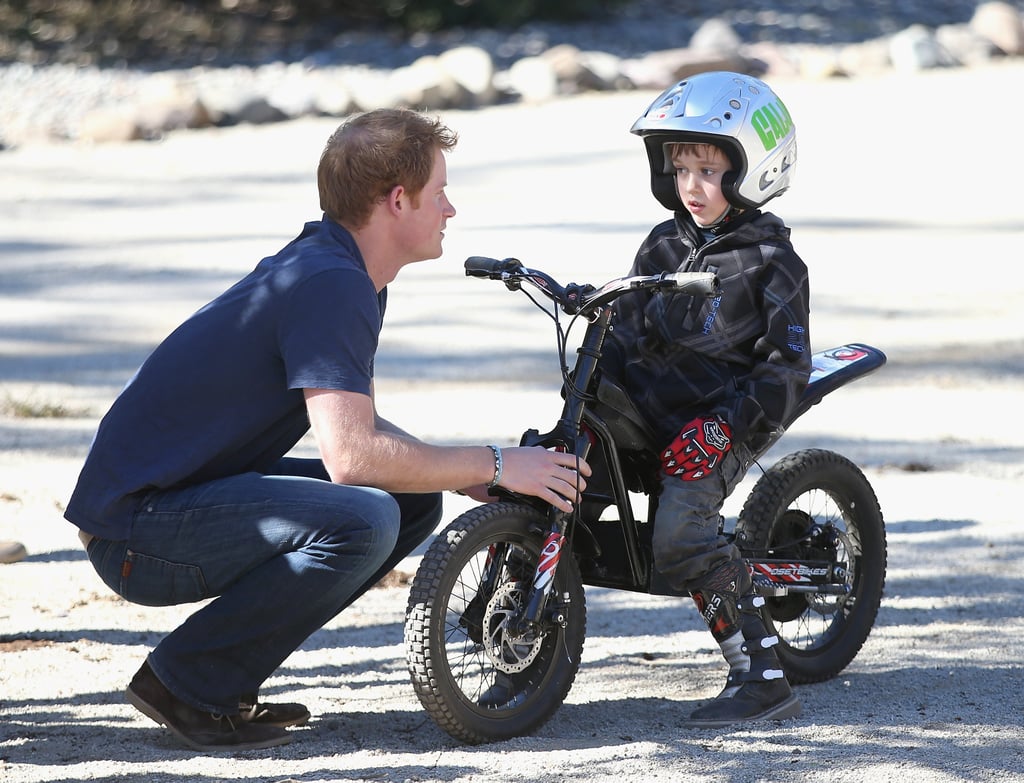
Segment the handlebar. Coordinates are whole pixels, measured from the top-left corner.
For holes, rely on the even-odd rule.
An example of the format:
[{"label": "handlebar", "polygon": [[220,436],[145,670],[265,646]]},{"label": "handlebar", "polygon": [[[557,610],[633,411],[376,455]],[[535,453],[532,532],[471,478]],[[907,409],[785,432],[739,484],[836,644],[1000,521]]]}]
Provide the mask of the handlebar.
[{"label": "handlebar", "polygon": [[519,290],[524,282],[533,286],[571,315],[593,311],[628,292],[642,290],[650,290],[686,294],[694,296],[716,296],[719,290],[719,280],[713,272],[680,272],[641,276],[630,276],[614,279],[597,288],[592,285],[571,283],[564,286],[545,273],[525,267],[518,259],[508,258],[500,260],[481,256],[472,256],[465,261],[466,276],[500,280],[511,290]]}]

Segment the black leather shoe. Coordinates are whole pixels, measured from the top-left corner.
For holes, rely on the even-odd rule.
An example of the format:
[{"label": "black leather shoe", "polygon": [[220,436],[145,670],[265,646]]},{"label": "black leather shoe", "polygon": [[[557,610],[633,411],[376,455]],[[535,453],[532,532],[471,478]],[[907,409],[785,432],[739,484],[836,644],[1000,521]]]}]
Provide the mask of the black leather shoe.
[{"label": "black leather shoe", "polygon": [[239,713],[242,720],[248,723],[280,727],[297,726],[303,725],[310,719],[310,712],[304,705],[296,703],[263,703],[255,700],[251,703],[241,702],[239,706]]},{"label": "black leather shoe", "polygon": [[277,726],[247,722],[239,715],[216,715],[194,708],[175,697],[160,681],[146,661],[135,675],[126,691],[127,701],[145,715],[157,723],[166,727],[185,745],[195,750],[225,752],[267,748],[285,744],[291,741],[290,733]]}]

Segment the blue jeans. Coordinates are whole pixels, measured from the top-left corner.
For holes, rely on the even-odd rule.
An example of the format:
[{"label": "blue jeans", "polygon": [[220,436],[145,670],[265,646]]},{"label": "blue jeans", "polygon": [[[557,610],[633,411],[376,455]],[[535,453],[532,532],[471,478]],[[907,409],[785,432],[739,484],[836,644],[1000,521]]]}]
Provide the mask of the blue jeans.
[{"label": "blue jeans", "polygon": [[266,474],[248,473],[180,489],[153,492],[142,500],[128,541],[93,540],[88,547],[89,558],[103,581],[125,600],[157,607],[214,598],[159,643],[149,657],[150,666],[166,687],[181,700],[197,708],[217,714],[236,714],[240,700],[254,698],[261,684],[307,638],[367,590],[432,533],[441,517],[440,493],[392,495],[378,489],[332,484],[319,460],[286,459]]}]

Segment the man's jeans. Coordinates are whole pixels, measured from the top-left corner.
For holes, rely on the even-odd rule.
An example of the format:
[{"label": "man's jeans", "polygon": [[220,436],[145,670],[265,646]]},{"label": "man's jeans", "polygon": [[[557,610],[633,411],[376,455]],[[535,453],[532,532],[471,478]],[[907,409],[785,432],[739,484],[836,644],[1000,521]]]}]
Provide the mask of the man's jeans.
[{"label": "man's jeans", "polygon": [[376,489],[332,484],[318,460],[285,459],[268,474],[248,473],[182,489],[153,492],[141,503],[128,541],[93,540],[88,547],[89,558],[105,583],[128,601],[157,607],[215,598],[164,639],[148,658],[153,671],[175,696],[197,708],[219,714],[237,713],[240,699],[254,698],[261,684],[307,638],[368,589],[431,534],[441,517],[441,497],[438,493],[393,495]]}]

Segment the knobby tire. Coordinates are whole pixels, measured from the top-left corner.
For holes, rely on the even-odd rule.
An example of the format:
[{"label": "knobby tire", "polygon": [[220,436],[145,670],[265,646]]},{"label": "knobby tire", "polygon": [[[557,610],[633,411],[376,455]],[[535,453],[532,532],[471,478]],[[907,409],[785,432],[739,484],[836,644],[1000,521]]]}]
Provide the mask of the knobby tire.
[{"label": "knobby tire", "polygon": [[790,681],[795,684],[819,682],[834,677],[852,661],[868,638],[882,599],[886,570],[886,538],[881,509],[872,487],[857,466],[839,454],[821,449],[809,449],[789,454],[765,472],[747,498],[737,522],[737,543],[746,558],[771,557],[816,559],[822,554],[798,539],[809,526],[832,524],[841,532],[838,559],[849,564],[851,591],[846,596],[825,596],[794,593],[783,597],[769,598],[762,612],[769,631],[777,633],[781,641],[775,648]]},{"label": "knobby tire", "polygon": [[[545,723],[561,706],[573,683],[579,666],[586,630],[585,596],[578,566],[568,546],[564,547],[552,590],[556,610],[565,617],[565,626],[549,622],[543,634],[499,648],[506,657],[488,657],[486,639],[500,637],[504,610],[519,599],[533,575],[548,526],[545,516],[532,507],[510,502],[498,502],[474,508],[455,519],[432,542],[425,553],[412,584],[406,615],[405,640],[408,666],[414,689],[423,707],[439,727],[458,740],[471,744],[498,741],[529,734]],[[504,564],[498,581],[484,594],[481,582],[490,549],[501,554]],[[526,666],[520,671],[500,671],[498,666]]]}]

